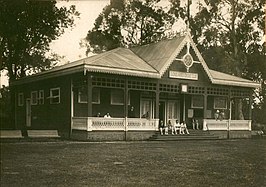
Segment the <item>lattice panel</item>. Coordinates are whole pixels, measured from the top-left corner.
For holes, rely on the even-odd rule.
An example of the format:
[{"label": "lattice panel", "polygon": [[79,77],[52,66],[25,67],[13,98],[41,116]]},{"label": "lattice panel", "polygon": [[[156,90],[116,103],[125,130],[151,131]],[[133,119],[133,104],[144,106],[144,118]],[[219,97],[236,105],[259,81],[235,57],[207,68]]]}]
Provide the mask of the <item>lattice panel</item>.
[{"label": "lattice panel", "polygon": [[225,88],[219,88],[215,87],[217,88],[209,87],[211,88],[207,88],[207,94],[212,95],[225,95],[223,96],[229,95],[229,89]]},{"label": "lattice panel", "polygon": [[146,82],[141,81],[129,80],[128,83],[128,88],[130,89],[145,90],[156,90],[156,83]]},{"label": "lattice panel", "polygon": [[204,87],[200,87],[190,86],[188,88],[188,93],[195,94],[204,94],[205,92],[205,88]]},{"label": "lattice panel", "polygon": [[93,86],[106,87],[122,88],[126,87],[125,86],[125,81],[122,79],[109,78],[101,77],[93,77],[92,80],[92,84]]},{"label": "lattice panel", "polygon": [[178,93],[179,89],[179,86],[178,85],[164,84],[160,84],[159,86],[159,90],[165,92],[169,92]]},{"label": "lattice panel", "polygon": [[231,95],[234,97],[249,97],[251,93],[250,94],[250,90],[238,89],[234,89],[232,90],[231,91]]}]

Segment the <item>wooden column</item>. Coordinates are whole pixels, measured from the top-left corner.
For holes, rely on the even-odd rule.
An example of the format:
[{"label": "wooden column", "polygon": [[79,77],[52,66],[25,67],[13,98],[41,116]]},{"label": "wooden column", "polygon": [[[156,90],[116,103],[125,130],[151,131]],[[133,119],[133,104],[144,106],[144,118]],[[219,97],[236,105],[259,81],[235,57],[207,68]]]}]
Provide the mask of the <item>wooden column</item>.
[{"label": "wooden column", "polygon": [[158,80],[156,86],[155,101],[155,119],[159,119],[159,101],[160,97],[159,99],[160,94],[159,87],[159,83]]},{"label": "wooden column", "polygon": [[87,112],[88,117],[92,117],[92,77],[94,77],[90,74],[87,74],[87,101],[88,101],[87,106],[88,114]]},{"label": "wooden column", "polygon": [[128,90],[129,92],[128,87],[128,81],[127,77],[125,81],[124,96],[124,105],[125,103],[124,110],[124,117],[128,117],[128,95],[129,97]]},{"label": "wooden column", "polygon": [[204,117],[203,115],[204,119],[207,119],[208,115],[207,117],[207,99],[208,97],[206,89],[205,88],[205,92],[203,96],[204,98]]}]

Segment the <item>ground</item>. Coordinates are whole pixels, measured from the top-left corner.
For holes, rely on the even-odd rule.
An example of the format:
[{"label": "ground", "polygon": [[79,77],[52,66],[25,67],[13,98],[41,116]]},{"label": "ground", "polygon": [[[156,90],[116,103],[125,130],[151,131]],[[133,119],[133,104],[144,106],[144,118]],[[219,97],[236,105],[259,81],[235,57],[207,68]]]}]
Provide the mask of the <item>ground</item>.
[{"label": "ground", "polygon": [[1,142],[1,186],[113,186],[168,186],[257,186],[264,186],[266,182],[266,139],[258,139],[225,140],[158,142],[119,142],[97,143],[65,141],[45,142]]}]

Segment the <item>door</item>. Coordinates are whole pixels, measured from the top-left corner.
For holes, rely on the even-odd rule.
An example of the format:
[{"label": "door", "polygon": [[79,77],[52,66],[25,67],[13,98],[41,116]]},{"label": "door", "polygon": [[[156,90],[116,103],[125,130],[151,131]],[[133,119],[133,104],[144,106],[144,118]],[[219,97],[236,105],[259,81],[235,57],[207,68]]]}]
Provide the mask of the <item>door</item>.
[{"label": "door", "polygon": [[26,101],[26,127],[31,127],[31,99],[28,98]]},{"label": "door", "polygon": [[178,100],[170,100],[169,102],[168,100],[167,114],[167,118],[170,119],[178,119],[180,122],[180,101]]}]

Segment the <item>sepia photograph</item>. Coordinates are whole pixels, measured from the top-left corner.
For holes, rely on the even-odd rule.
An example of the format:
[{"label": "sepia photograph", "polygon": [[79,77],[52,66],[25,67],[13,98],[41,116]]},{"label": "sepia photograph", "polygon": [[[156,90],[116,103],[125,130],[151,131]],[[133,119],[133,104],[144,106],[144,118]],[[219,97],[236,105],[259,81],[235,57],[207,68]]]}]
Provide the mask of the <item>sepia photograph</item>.
[{"label": "sepia photograph", "polygon": [[239,187],[263,187],[266,183],[266,6],[265,0],[0,0],[0,183],[1,187],[55,186],[62,187],[78,186],[99,187],[166,187],[170,186],[199,187],[217,186]]}]

